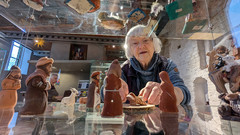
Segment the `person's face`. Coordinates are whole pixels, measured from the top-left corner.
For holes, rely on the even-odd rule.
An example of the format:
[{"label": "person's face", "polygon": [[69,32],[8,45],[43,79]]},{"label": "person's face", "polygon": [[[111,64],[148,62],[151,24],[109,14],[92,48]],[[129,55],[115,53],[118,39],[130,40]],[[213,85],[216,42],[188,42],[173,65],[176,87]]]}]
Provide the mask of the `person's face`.
[{"label": "person's face", "polygon": [[48,71],[46,71],[49,76],[52,71],[52,64],[48,64],[46,67],[46,70]]},{"label": "person's face", "polygon": [[11,77],[13,77],[13,79],[21,79],[21,71],[19,70],[15,70],[17,71],[12,71],[11,73]]},{"label": "person's face", "polygon": [[58,76],[53,75],[52,77],[51,75],[50,81],[53,85],[54,84],[57,82]]},{"label": "person's face", "polygon": [[153,40],[150,36],[150,38],[145,36],[141,36],[137,37],[138,36],[133,36],[132,37],[131,36],[129,41],[130,45],[130,48],[132,53],[137,60],[141,63],[149,63],[151,60],[153,56],[154,50]]}]

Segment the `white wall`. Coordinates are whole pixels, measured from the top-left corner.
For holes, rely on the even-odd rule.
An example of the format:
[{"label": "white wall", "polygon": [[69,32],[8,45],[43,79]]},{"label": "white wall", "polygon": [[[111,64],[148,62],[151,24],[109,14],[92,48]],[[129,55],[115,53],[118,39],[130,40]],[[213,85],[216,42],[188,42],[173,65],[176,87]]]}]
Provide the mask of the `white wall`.
[{"label": "white wall", "polygon": [[[201,124],[197,127],[193,127],[200,131],[205,130],[206,127],[210,130],[214,131],[218,133],[222,133],[221,128],[221,124],[217,110],[217,106],[220,104],[220,100],[218,99],[218,95],[219,95],[215,88],[214,84],[211,82],[208,76],[208,72],[207,68],[204,69],[200,68],[201,63],[200,58],[201,57],[201,59],[205,58],[208,64],[208,60],[207,57],[201,56],[207,54],[205,52],[209,50],[210,47],[211,49],[211,42],[209,41],[203,41],[183,40],[170,40],[169,43],[170,44],[169,49],[170,58],[177,64],[180,74],[180,75],[183,79],[186,85],[189,89],[191,93],[192,97],[191,104],[195,111],[196,110],[200,112],[196,112],[193,114],[199,114],[199,116],[195,119],[192,121],[197,121]],[[202,90],[206,88],[204,87],[198,87],[197,81],[195,81],[197,78],[202,78],[200,79],[206,80],[207,85],[206,83],[207,88],[210,105],[215,105],[216,107],[215,108],[211,108],[211,110],[206,109],[206,111],[203,109],[196,108],[195,101],[201,102],[204,108],[206,99],[198,99],[197,100],[194,98],[199,98],[198,93],[204,94],[205,90]],[[209,117],[207,122],[202,119],[201,115]],[[201,97],[203,98],[203,96],[199,96]],[[181,46],[180,48],[178,47]],[[206,51],[204,52],[201,51]],[[200,127],[205,127],[203,128]]]},{"label": "white wall", "polygon": [[93,44],[89,44],[88,46],[87,59],[90,60],[104,60],[105,56],[106,58],[106,54],[105,50],[104,45]]},{"label": "white wall", "polygon": [[62,96],[63,95],[65,90],[69,90],[71,87],[72,89],[72,87],[77,89],[78,85],[78,80],[89,80],[89,73],[79,72],[64,72],[66,73],[61,73],[60,80],[60,85],[56,85],[55,87],[59,94],[60,95]]},{"label": "white wall", "polygon": [[[81,43],[62,42],[53,42],[52,44],[50,56],[52,58],[55,60],[69,60],[69,56],[71,44],[78,44],[80,45]],[[104,45],[94,44],[83,43],[85,44],[83,45],[88,45],[87,52],[87,60],[102,60],[106,57],[105,52],[105,50]]]},{"label": "white wall", "polygon": [[69,60],[70,47],[70,43],[68,42],[53,42],[52,44],[50,56],[52,58],[55,60]]}]

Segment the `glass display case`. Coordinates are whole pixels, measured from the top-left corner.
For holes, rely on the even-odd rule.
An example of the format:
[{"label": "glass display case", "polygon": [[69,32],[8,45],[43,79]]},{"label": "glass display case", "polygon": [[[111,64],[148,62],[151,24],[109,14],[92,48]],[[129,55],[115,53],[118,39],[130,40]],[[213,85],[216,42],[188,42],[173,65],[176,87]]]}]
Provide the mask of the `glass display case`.
[{"label": "glass display case", "polygon": [[6,55],[7,51],[6,50],[2,50],[1,48],[0,53],[0,75],[4,66],[4,62]]},{"label": "glass display case", "polygon": [[[5,42],[0,41],[0,49],[9,40],[17,40],[32,50],[49,51],[49,56],[55,59],[53,72],[58,72],[61,68],[61,83],[56,88],[61,96],[67,90],[73,87],[86,92],[89,87],[82,87],[81,82],[89,82],[91,74],[95,71],[101,71],[99,88],[104,85],[104,79],[112,61],[117,58],[120,64],[130,60],[126,51],[130,48],[125,41],[126,35],[130,29],[137,25],[147,26],[143,33],[147,31],[147,35],[157,34],[151,39],[160,38],[160,55],[166,57],[166,61],[176,64],[172,71],[180,76],[189,91],[189,104],[178,106],[178,112],[172,113],[160,110],[158,105],[149,110],[130,110],[123,109],[123,115],[112,118],[101,117],[101,111],[105,103],[101,103],[100,112],[91,112],[86,105],[87,99],[80,104],[81,100],[77,99],[74,106],[67,107],[60,103],[49,102],[43,115],[18,115],[25,102],[18,101],[14,111],[10,109],[10,113],[3,112],[8,110],[0,109],[0,134],[10,134],[17,135],[28,134],[87,135],[122,134],[126,135],[139,134],[158,134],[175,135],[179,134],[202,135],[218,135],[222,134],[235,135],[240,134],[240,108],[239,100],[240,82],[239,50],[240,37],[239,32],[240,0],[78,0],[53,0],[49,1],[35,0],[0,0],[0,31],[4,34]],[[25,93],[26,89],[25,82],[27,76],[35,71],[35,65],[40,57],[32,55],[30,62],[31,66],[28,71],[28,75],[24,76],[21,83],[22,87],[19,91]],[[3,61],[8,53],[4,50],[0,50],[0,74],[3,67]],[[44,40],[48,49],[40,48],[34,45],[37,39]],[[135,46],[144,48],[139,44],[147,42],[144,40],[137,42]],[[126,74],[134,77],[139,76],[139,72],[135,74]],[[140,77],[138,83],[142,82],[147,81]],[[182,95],[178,93],[173,94],[186,97],[186,93]],[[157,72],[157,81],[161,82]],[[121,77],[127,82],[129,78]],[[86,98],[86,94],[79,96]],[[231,96],[235,98],[232,102]]]}]

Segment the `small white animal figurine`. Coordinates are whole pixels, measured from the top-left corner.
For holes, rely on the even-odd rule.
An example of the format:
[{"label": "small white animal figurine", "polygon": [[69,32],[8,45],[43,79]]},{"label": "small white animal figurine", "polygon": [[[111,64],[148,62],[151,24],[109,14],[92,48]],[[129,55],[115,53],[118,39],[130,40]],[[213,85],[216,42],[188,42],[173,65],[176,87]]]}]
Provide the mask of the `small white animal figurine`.
[{"label": "small white animal figurine", "polygon": [[240,65],[240,60],[234,60],[235,57],[234,56],[230,56],[228,55],[224,57],[223,56],[222,60],[225,61],[227,65],[224,66],[222,70],[224,70],[228,72],[232,71],[231,70],[231,67],[236,65]]},{"label": "small white animal figurine", "polygon": [[75,103],[75,98],[78,94],[78,92],[75,88],[71,88],[70,91],[72,92],[70,96],[68,97],[64,97],[61,102],[61,104],[63,104],[67,106],[73,106]]}]

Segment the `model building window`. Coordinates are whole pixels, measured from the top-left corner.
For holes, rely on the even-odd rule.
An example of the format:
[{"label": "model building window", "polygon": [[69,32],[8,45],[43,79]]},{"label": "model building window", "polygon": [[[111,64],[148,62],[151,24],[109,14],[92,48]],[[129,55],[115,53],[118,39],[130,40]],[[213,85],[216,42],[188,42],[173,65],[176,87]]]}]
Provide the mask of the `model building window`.
[{"label": "model building window", "polygon": [[71,45],[70,54],[70,60],[86,60],[87,58],[87,45],[81,45],[73,44]]},{"label": "model building window", "polygon": [[12,66],[15,65],[19,66],[21,69],[22,74],[27,74],[29,63],[28,65],[28,60],[30,60],[31,54],[33,52],[29,49],[23,46],[19,43],[15,41],[13,41],[12,44],[12,46],[9,57],[7,64],[5,67],[5,70],[9,71]]}]

